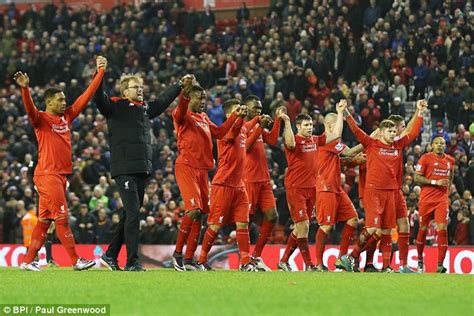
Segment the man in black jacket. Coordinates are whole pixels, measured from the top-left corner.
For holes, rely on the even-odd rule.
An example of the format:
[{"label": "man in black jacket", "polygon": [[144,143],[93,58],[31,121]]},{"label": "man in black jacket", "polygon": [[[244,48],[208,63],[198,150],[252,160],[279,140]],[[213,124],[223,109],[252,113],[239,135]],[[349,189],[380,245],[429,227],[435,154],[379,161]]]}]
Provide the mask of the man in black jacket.
[{"label": "man in black jacket", "polygon": [[137,75],[123,75],[120,80],[121,97],[114,97],[110,98],[104,93],[102,84],[98,89],[94,97],[94,101],[100,111],[107,119],[111,155],[110,164],[111,174],[118,186],[124,209],[120,222],[106,253],[100,259],[101,263],[113,271],[120,270],[117,260],[122,244],[126,243],[127,253],[127,262],[124,270],[140,272],[145,270],[138,261],[139,223],[139,210],[143,203],[145,184],[145,179],[152,173],[152,150],[150,133],[151,129],[150,120],[163,113],[180,93],[183,88],[192,86],[193,76],[187,75],[175,85],[170,87],[160,95],[156,101],[147,103],[143,99],[143,79]]}]

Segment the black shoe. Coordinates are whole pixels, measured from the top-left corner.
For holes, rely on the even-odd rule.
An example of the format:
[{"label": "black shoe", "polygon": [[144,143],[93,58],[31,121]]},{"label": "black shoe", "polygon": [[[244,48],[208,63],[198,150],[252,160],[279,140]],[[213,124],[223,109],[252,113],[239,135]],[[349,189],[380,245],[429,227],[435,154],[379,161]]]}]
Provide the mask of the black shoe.
[{"label": "black shoe", "polygon": [[198,270],[198,266],[196,262],[194,260],[190,259],[184,259],[184,263],[185,271],[196,271]]},{"label": "black shoe", "polygon": [[176,271],[182,272],[187,270],[186,269],[184,265],[182,253],[177,253],[176,250],[173,254],[172,259],[173,265]]},{"label": "black shoe", "polygon": [[372,273],[376,273],[380,271],[374,267],[373,264],[369,264],[365,266],[364,271],[365,272]]},{"label": "black shoe", "polygon": [[207,262],[205,263],[198,263],[197,266],[197,271],[215,271]]},{"label": "black shoe", "polygon": [[442,274],[443,274],[447,273],[447,269],[442,265],[438,265],[437,267],[437,271],[435,272]]},{"label": "black shoe", "polygon": [[119,266],[117,260],[113,258],[108,256],[104,253],[100,258],[99,260],[101,264],[108,268],[109,270],[114,271],[122,271],[122,270]]},{"label": "black shoe", "polygon": [[137,262],[132,265],[126,265],[124,270],[130,272],[144,272],[147,270],[138,262]]}]

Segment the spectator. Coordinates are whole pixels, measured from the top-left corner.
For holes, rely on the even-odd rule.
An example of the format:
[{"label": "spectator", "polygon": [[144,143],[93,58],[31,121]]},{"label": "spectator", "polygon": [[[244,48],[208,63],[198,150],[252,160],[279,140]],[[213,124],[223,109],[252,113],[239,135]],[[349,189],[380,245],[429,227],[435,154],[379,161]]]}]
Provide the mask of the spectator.
[{"label": "spectator", "polygon": [[248,20],[250,16],[250,12],[248,8],[247,7],[246,2],[242,2],[238,10],[237,11],[236,16],[237,20],[239,23],[243,21],[244,20]]},{"label": "spectator", "polygon": [[415,101],[419,99],[423,99],[425,96],[426,89],[427,85],[428,69],[424,63],[423,59],[419,56],[417,59],[417,65],[414,69],[413,71],[414,77],[413,76],[414,82],[414,87],[413,96],[412,100]]},{"label": "spectator", "polygon": [[431,117],[431,126],[435,127],[438,122],[444,123],[445,119],[445,113],[446,99],[444,95],[443,94],[441,87],[437,87],[436,86],[434,95],[429,98],[428,103],[428,108],[430,109]]},{"label": "spectator", "polygon": [[448,143],[450,138],[448,134],[444,129],[443,127],[443,123],[441,122],[437,122],[436,125],[436,129],[433,133],[431,139],[435,138],[436,137],[443,137],[446,141]]},{"label": "spectator", "polygon": [[94,230],[96,220],[89,212],[87,204],[81,204],[80,211],[77,217],[76,225],[75,230],[76,235],[75,237],[77,244],[89,244],[94,243],[95,239],[95,235]]},{"label": "spectator", "polygon": [[361,111],[361,115],[364,129],[368,133],[374,130],[374,126],[379,122],[381,118],[381,114],[378,108],[376,107],[374,99],[369,99],[367,103],[368,106]]}]

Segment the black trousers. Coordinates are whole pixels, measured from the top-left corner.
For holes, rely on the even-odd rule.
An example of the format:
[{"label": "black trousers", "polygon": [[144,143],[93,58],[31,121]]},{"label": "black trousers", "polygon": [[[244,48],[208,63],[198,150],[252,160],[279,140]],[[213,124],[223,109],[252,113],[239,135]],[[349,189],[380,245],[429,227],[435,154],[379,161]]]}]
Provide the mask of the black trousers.
[{"label": "black trousers", "polygon": [[120,220],[111,242],[106,253],[106,255],[113,258],[117,258],[123,243],[126,243],[127,255],[127,266],[132,265],[138,261],[139,226],[139,211],[143,203],[145,188],[145,183],[146,175],[136,174],[130,175],[121,175],[114,178],[118,186],[123,205],[120,216]]}]

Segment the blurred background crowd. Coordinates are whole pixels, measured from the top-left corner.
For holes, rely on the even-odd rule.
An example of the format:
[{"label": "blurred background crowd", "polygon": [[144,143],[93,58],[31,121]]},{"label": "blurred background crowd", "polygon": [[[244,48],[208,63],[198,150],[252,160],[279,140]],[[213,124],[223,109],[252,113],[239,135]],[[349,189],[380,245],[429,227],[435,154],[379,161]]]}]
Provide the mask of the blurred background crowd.
[{"label": "blurred background crowd", "polygon": [[[220,125],[224,119],[222,102],[231,97],[243,99],[252,93],[262,100],[265,113],[271,114],[278,106],[286,106],[292,122],[300,112],[311,114],[315,121],[315,135],[323,132],[323,115],[334,110],[337,101],[346,97],[351,111],[363,129],[370,133],[388,114],[399,114],[409,119],[414,110],[414,101],[420,98],[428,99],[430,112],[426,118],[422,135],[405,153],[405,176],[403,188],[409,208],[413,242],[418,230],[417,204],[420,187],[413,182],[414,167],[421,155],[430,150],[430,138],[440,134],[448,141],[447,153],[456,158],[454,182],[450,190],[449,243],[457,245],[474,244],[474,203],[472,196],[474,181],[473,35],[474,15],[470,1],[456,0],[335,1],[273,0],[265,15],[256,15],[243,3],[231,19],[217,19],[210,6],[200,13],[193,9],[186,10],[180,1],[156,3],[145,1],[139,6],[118,5],[111,10],[98,12],[88,7],[75,8],[51,4],[39,9],[32,6],[22,13],[13,4],[0,6],[0,190],[0,243],[22,243],[35,214],[36,196],[31,177],[34,162],[37,158],[36,139],[22,104],[20,91],[11,78],[17,69],[28,73],[33,97],[38,108],[44,109],[42,95],[45,87],[54,85],[64,89],[69,105],[84,91],[95,70],[94,56],[101,54],[109,59],[104,88],[110,96],[119,96],[118,79],[122,73],[140,73],[145,81],[145,100],[152,100],[185,73],[193,73],[208,93],[207,113],[213,122]],[[68,198],[71,223],[78,243],[108,243],[117,224],[122,206],[115,183],[109,176],[109,151],[106,121],[92,103],[73,123],[72,138],[74,170],[69,182]],[[145,244],[174,244],[184,211],[174,174],[177,145],[170,110],[152,122],[153,164],[154,172],[148,182],[141,214],[141,242]],[[287,165],[282,145],[266,148],[280,218],[270,243],[285,243],[291,226],[283,182]],[[343,185],[358,209],[362,226],[364,215],[357,199],[358,168],[344,168],[341,173]],[[231,228],[221,231],[219,243],[233,242]],[[343,141],[350,145],[357,143],[349,128],[344,128]],[[258,228],[254,223],[251,227],[252,242],[258,235]],[[436,243],[434,226],[427,238]],[[337,229],[331,239],[338,243]],[[311,239],[317,224],[312,223]]]}]

